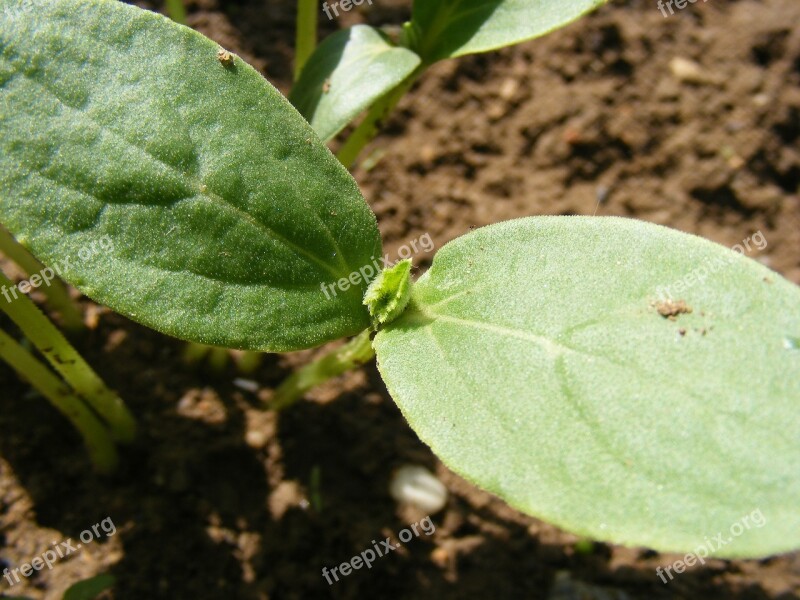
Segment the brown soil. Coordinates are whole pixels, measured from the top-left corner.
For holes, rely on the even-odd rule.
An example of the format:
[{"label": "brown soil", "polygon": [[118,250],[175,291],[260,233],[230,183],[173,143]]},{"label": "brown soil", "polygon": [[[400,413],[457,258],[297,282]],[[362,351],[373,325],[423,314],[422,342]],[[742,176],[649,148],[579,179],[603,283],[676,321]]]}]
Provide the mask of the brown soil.
[{"label": "brown soil", "polygon": [[[78,439],[63,420],[6,367],[0,364],[0,569],[21,564],[109,516],[118,528],[116,536],[84,546],[79,552],[9,591],[0,579],[2,594],[57,599],[68,585],[99,572],[112,572],[118,579],[113,599],[469,598],[800,598],[800,554],[750,561],[710,561],[663,585],[654,570],[680,557],[586,542],[518,513],[447,471],[407,427],[372,365],[329,383],[283,415],[259,411],[257,396],[235,387],[233,366],[218,374],[182,363],[183,345],[102,310],[98,326],[75,343],[111,386],[118,389],[140,419],[141,435],[112,479],[94,476]],[[800,284],[800,29],[800,4],[795,0],[714,0],[690,4],[676,16],[664,18],[651,0],[616,3],[558,33],[504,51],[437,64],[405,100],[384,132],[366,151],[355,175],[376,213],[389,251],[428,232],[438,247],[476,226],[531,214],[595,214],[632,216],[696,233],[730,246],[761,230],[769,246],[750,254]],[[190,1],[191,24],[255,65],[284,92],[289,86],[294,2],[288,0]],[[329,587],[321,575],[322,568],[337,565],[420,517],[398,508],[387,491],[392,469],[407,463],[425,465],[438,474],[451,493],[448,505],[433,519],[438,530]],[[335,23],[321,22],[324,32],[359,21],[401,23],[411,2],[375,0],[371,10],[353,10]],[[265,392],[314,353],[267,357],[253,377]],[[96,314],[96,306],[83,299],[83,310]]]}]

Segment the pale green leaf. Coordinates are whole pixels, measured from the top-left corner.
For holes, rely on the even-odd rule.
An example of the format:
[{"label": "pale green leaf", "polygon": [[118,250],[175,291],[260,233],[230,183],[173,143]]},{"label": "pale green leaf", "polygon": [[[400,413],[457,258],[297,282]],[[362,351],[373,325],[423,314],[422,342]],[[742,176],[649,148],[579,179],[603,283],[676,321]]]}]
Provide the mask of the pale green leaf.
[{"label": "pale green leaf", "polygon": [[380,239],[375,220],[352,178],[317,138],[306,122],[272,86],[238,57],[218,56],[218,46],[203,36],[154,13],[111,0],[6,0],[0,13],[0,220],[47,265],[60,266],[64,277],[94,299],[142,323],[178,337],[211,344],[274,351],[299,349],[357,333],[370,325],[369,313],[361,304],[367,281],[329,298],[322,286],[343,278],[380,255]]},{"label": "pale green leaf", "polygon": [[[800,547],[800,348],[792,341],[800,338],[800,289],[756,262],[706,240],[651,224],[618,218],[546,217],[515,220],[477,230],[441,248],[428,272],[413,286],[411,302],[404,314],[377,335],[374,346],[387,387],[415,431],[450,468],[522,510],[586,537],[689,553],[718,534],[732,541],[709,549],[718,556],[762,556]],[[659,301],[673,293],[673,310]],[[677,312],[672,320],[659,313]]]},{"label": "pale green leaf", "polygon": [[332,138],[363,111],[384,94],[402,82],[420,63],[420,57],[408,49],[394,46],[382,33],[366,25],[357,25],[351,28],[339,31],[329,36],[319,45],[306,64],[298,81],[290,93],[289,99],[308,120],[321,139],[326,141]]},{"label": "pale green leaf", "polygon": [[542,36],[575,20],[603,4],[607,0],[414,0],[412,26],[413,48],[428,62],[492,50]]}]

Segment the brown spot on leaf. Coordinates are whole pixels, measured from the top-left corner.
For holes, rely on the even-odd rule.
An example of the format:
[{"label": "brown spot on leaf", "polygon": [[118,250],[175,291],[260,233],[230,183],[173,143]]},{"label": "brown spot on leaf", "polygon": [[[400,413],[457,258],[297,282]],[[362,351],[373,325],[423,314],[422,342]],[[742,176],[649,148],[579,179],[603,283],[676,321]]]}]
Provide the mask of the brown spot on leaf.
[{"label": "brown spot on leaf", "polygon": [[678,315],[692,313],[692,308],[688,306],[684,300],[673,300],[657,301],[654,305],[657,311],[662,317],[672,319],[670,320],[675,320]]}]

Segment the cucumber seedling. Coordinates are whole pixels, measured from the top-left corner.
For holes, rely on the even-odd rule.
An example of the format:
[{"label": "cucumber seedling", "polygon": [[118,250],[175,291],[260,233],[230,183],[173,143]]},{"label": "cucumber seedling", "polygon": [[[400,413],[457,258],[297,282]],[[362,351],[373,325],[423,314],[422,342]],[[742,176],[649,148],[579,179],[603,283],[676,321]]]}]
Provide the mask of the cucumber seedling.
[{"label": "cucumber seedling", "polygon": [[[450,468],[521,510],[589,538],[686,552],[758,509],[767,521],[714,551],[718,557],[757,557],[791,550],[800,546],[800,420],[800,289],[763,265],[701,238],[636,220],[601,217],[530,217],[490,225],[453,240],[438,251],[429,270],[412,284],[407,262],[370,280],[350,278],[383,253],[376,220],[347,169],[330,153],[305,120],[279,92],[236,56],[233,69],[219,63],[216,43],[159,15],[111,0],[5,0],[0,25],[0,220],[47,265],[107,234],[114,248],[95,260],[70,264],[63,277],[91,298],[161,332],[198,343],[268,352],[297,351],[354,335],[354,340],[302,371],[313,381],[369,359],[373,353],[389,392],[416,433]],[[472,1],[416,2],[407,51],[419,50],[420,64],[495,44],[494,33],[527,28],[526,14],[551,15],[586,2],[488,1],[489,14]],[[700,265],[727,261],[728,265],[680,291],[686,310],[666,319],[656,308],[660,292]],[[463,9],[483,22],[460,18],[451,28],[442,16]],[[323,291],[342,280],[335,295]],[[339,93],[333,77],[329,96]]]}]

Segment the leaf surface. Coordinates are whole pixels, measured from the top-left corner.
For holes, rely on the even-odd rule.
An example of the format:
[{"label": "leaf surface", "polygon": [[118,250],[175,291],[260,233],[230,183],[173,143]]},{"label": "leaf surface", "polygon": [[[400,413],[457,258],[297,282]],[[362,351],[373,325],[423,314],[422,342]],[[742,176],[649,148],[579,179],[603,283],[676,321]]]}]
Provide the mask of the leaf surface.
[{"label": "leaf surface", "polygon": [[414,0],[412,25],[416,41],[415,48],[425,61],[429,62],[497,49],[544,35],[573,21],[603,4],[607,0]]},{"label": "leaf surface", "polygon": [[685,552],[694,550],[719,533],[730,542],[709,549],[718,556],[761,556],[800,547],[800,343],[800,289],[756,262],[703,239],[647,223],[618,218],[544,217],[511,221],[479,229],[444,246],[415,286],[407,311],[378,334],[374,342],[380,369],[389,390],[415,431],[449,467],[523,511],[581,535],[612,542]]},{"label": "leaf surface", "polygon": [[319,45],[306,64],[300,77],[289,96],[290,101],[307,119],[322,140],[326,141],[334,137],[348,124],[380,97],[403,81],[420,63],[420,57],[408,49],[394,46],[382,33],[366,25],[357,25],[351,28],[339,31],[329,36]]},{"label": "leaf surface", "polygon": [[284,351],[310,347],[363,330],[371,320],[361,303],[368,281],[328,298],[321,286],[339,280],[379,255],[381,246],[376,221],[349,174],[325,148],[299,113],[259,74],[237,57],[217,58],[219,47],[207,38],[154,13],[111,0],[7,0],[0,14],[0,220],[46,264],[60,267],[65,279],[94,299],[146,325],[177,337],[211,344],[268,351]]}]

